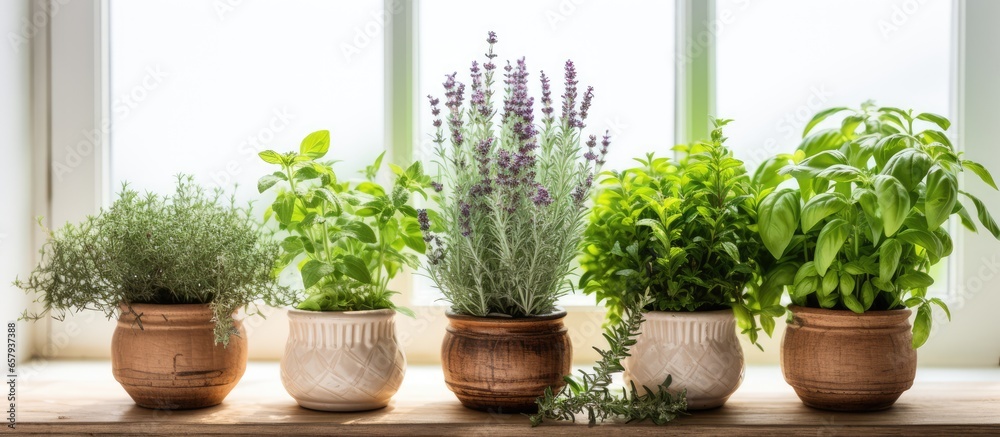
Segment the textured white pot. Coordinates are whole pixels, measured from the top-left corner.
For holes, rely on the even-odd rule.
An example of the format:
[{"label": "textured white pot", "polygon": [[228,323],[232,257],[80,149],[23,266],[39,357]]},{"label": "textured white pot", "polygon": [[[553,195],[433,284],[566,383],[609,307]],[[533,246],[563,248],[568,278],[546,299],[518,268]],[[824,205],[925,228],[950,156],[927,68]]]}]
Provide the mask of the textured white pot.
[{"label": "textured white pot", "polygon": [[653,389],[664,381],[668,375],[672,376],[671,390],[686,389],[689,409],[705,409],[718,407],[724,404],[740,385],[744,374],[744,357],[735,329],[736,322],[732,310],[697,312],[647,312],[636,343],[631,349],[631,356],[623,361],[625,382],[633,381],[638,389],[645,385]]},{"label": "textured white pot", "polygon": [[286,390],[303,408],[327,411],[361,411],[385,407],[401,385],[405,370],[405,358],[396,341],[393,310],[320,312],[291,309],[288,311],[290,330],[285,351],[281,361],[281,379]]}]

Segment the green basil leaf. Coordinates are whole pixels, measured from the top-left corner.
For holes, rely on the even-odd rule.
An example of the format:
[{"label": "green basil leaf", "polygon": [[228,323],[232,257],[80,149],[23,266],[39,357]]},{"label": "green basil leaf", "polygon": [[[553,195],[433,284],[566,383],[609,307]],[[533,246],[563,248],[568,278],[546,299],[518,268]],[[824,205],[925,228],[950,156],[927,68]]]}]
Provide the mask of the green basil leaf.
[{"label": "green basil leaf", "polygon": [[339,266],[342,272],[353,279],[363,284],[370,284],[372,280],[370,271],[366,263],[358,257],[351,255],[344,256],[340,265]]},{"label": "green basil leaf", "polygon": [[860,314],[864,313],[865,307],[858,300],[853,294],[845,294],[841,293],[841,299],[844,305],[849,309],[855,313]]},{"label": "green basil leaf", "polygon": [[896,239],[887,239],[882,244],[879,250],[879,279],[885,282],[891,281],[899,265],[899,261],[902,253],[902,246]]},{"label": "green basil leaf", "polygon": [[847,139],[842,133],[840,129],[824,129],[804,138],[798,149],[804,152],[806,156],[813,156],[824,151],[829,150],[839,149]]},{"label": "green basil leaf", "polygon": [[853,194],[861,206],[869,225],[868,228],[873,244],[878,244],[882,235],[884,226],[880,210],[878,204],[878,198],[873,191],[867,188],[858,188]]},{"label": "green basil leaf", "polygon": [[961,163],[964,168],[972,171],[979,176],[981,180],[988,185],[996,190],[998,188],[992,176],[988,170],[980,164],[972,161],[966,160],[962,160]]},{"label": "green basil leaf", "polygon": [[300,155],[304,155],[314,159],[319,159],[326,155],[330,145],[330,132],[327,130],[320,130],[307,135],[302,141],[300,145]]},{"label": "green basil leaf", "polygon": [[870,281],[866,281],[862,286],[861,301],[864,310],[868,310],[872,305],[874,301],[876,295],[875,290],[872,285]]},{"label": "green basil leaf", "polygon": [[926,288],[931,286],[934,282],[933,278],[929,275],[925,273],[917,271],[909,272],[899,277],[895,281],[898,287],[904,290],[910,290],[920,288]]},{"label": "green basil leaf", "polygon": [[824,120],[830,116],[839,112],[850,110],[846,107],[835,107],[820,111],[808,122],[804,129],[803,134],[803,138],[809,133],[811,129]]},{"label": "green basil leaf", "polygon": [[875,179],[875,193],[877,196],[884,228],[884,232],[885,236],[889,237],[893,236],[902,225],[910,211],[911,206],[909,193],[905,187],[894,177],[885,175],[878,175]]},{"label": "green basil leaf", "polygon": [[931,167],[927,176],[924,211],[928,230],[933,231],[943,224],[951,214],[958,199],[958,182],[956,176],[937,164]]},{"label": "green basil leaf", "polygon": [[930,113],[921,113],[914,118],[926,121],[931,122],[935,124],[943,130],[947,131],[950,127],[951,123],[948,119],[942,116],[936,114]]},{"label": "green basil leaf", "polygon": [[262,193],[269,189],[277,183],[284,179],[278,177],[274,175],[265,175],[258,180],[258,192]]},{"label": "green basil leaf", "polygon": [[849,234],[851,226],[848,222],[842,219],[833,219],[824,226],[819,235],[816,246],[814,259],[816,271],[821,275],[826,275],[828,268],[840,251]]},{"label": "green basil leaf", "polygon": [[934,264],[942,257],[943,245],[940,239],[933,233],[920,229],[913,229],[911,228],[899,233],[896,237],[896,239],[912,244],[917,245],[926,249],[931,259],[931,263]]},{"label": "green basil leaf", "polygon": [[830,270],[824,276],[821,283],[820,294],[824,296],[829,294],[838,288],[840,280],[839,281],[839,276],[836,271]]},{"label": "green basil leaf", "polygon": [[801,213],[802,231],[807,233],[818,223],[827,217],[839,212],[848,206],[848,202],[844,195],[837,193],[822,193],[815,196],[808,201],[802,209]]},{"label": "green basil leaf", "polygon": [[930,334],[932,322],[931,310],[929,305],[925,304],[918,307],[918,308],[912,331],[912,347],[915,349],[923,345],[927,340]]},{"label": "green basil leaf", "polygon": [[972,194],[964,191],[959,191],[964,195],[973,201],[977,211],[977,215],[981,224],[988,230],[989,230],[994,237],[1000,239],[1000,228],[994,220],[983,202]]},{"label": "green basil leaf", "polygon": [[758,218],[758,229],[764,244],[775,259],[780,259],[785,249],[793,237],[798,224],[799,208],[799,193],[789,188],[773,193],[764,198],[759,207]]},{"label": "green basil leaf", "polygon": [[264,161],[271,164],[283,164],[284,160],[282,156],[276,152],[271,150],[267,150],[259,153],[259,157]]},{"label": "green basil leaf", "polygon": [[370,244],[378,242],[375,233],[370,226],[360,221],[352,221],[343,226],[344,229],[352,234],[361,242]]},{"label": "green basil leaf", "polygon": [[881,173],[885,175],[890,175],[894,177],[909,191],[913,190],[925,177],[933,162],[928,154],[920,150],[913,148],[909,148],[901,151],[890,158],[883,169]]},{"label": "green basil leaf", "polygon": [[310,260],[301,267],[301,274],[304,287],[309,288],[317,283],[325,277],[334,273],[337,270],[329,264],[316,260]]},{"label": "green basil leaf", "polygon": [[856,282],[853,276],[845,272],[841,272],[839,276],[839,287],[841,295],[851,295],[854,293]]}]

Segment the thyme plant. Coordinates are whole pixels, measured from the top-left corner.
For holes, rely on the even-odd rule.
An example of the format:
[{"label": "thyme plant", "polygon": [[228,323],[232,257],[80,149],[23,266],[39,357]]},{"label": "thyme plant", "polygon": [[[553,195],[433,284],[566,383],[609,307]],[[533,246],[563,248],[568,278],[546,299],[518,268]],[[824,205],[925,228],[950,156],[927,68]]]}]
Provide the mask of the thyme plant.
[{"label": "thyme plant", "polygon": [[278,245],[268,241],[246,208],[236,207],[234,198],[225,199],[221,190],[209,192],[194,183],[192,176],[177,176],[176,192],[171,196],[162,196],[152,193],[142,195],[125,185],[116,201],[108,208],[76,225],[66,224],[61,230],[51,231],[41,251],[42,260],[26,280],[17,279],[13,284],[29,293],[37,293],[44,309],[38,313],[23,313],[22,319],[36,320],[50,313],[60,321],[68,311],[96,310],[102,312],[110,319],[124,311],[133,312],[132,304],[209,304],[214,314],[216,341],[228,345],[229,336],[237,333],[233,323],[233,312],[242,307],[253,308],[258,300],[276,306],[290,303],[291,295],[287,289],[278,285],[270,274],[277,261]]},{"label": "thyme plant", "polygon": [[535,124],[534,98],[529,96],[528,71],[524,57],[503,67],[502,110],[495,109],[496,34],[490,31],[487,41],[489,47],[482,65],[473,60],[470,70],[471,84],[469,101],[465,101],[466,85],[456,80],[456,72],[445,76],[445,113],[442,117],[439,99],[429,96],[434,120],[437,163],[441,170],[444,192],[436,197],[443,211],[435,218],[443,231],[429,234],[429,274],[455,312],[476,316],[499,314],[516,317],[544,314],[553,311],[557,299],[571,290],[571,284],[565,281],[577,252],[585,216],[584,204],[596,173],[604,162],[611,138],[605,133],[599,147],[595,134],[583,141],[582,134],[594,94],[591,86],[580,96],[575,66],[570,60],[565,63],[565,90],[562,96],[561,116],[556,117],[549,77],[541,72],[541,124]]}]

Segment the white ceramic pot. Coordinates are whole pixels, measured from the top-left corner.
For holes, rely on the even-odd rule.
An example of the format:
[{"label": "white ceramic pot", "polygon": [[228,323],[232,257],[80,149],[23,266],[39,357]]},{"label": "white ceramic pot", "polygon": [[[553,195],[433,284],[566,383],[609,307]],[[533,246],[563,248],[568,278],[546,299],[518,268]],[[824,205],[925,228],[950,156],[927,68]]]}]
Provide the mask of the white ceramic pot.
[{"label": "white ceramic pot", "polygon": [[304,408],[327,411],[361,411],[385,407],[401,385],[405,370],[405,358],[396,340],[394,320],[395,311],[386,309],[366,311],[322,312],[289,309],[288,313],[290,329],[285,351],[281,361],[281,378],[286,391]]},{"label": "white ceramic pot", "polygon": [[744,373],[744,357],[736,332],[736,322],[732,310],[728,310],[696,312],[647,312],[636,343],[631,349],[631,356],[623,361],[625,382],[633,381],[639,390],[644,385],[653,389],[664,381],[668,375],[672,376],[671,390],[686,389],[689,409],[706,409],[722,406],[741,384]]}]

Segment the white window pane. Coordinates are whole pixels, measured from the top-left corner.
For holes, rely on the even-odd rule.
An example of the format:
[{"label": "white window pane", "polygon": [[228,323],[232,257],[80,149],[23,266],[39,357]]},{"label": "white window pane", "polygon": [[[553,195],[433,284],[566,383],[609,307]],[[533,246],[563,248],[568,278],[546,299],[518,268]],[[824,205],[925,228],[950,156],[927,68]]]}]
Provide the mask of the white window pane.
[{"label": "white window pane", "polygon": [[345,161],[335,167],[346,178],[353,178],[383,150],[384,108],[382,5],[380,0],[343,2],[309,1],[242,2],[230,8],[229,3],[192,0],[125,1],[113,0],[110,5],[111,190],[118,192],[121,181],[129,181],[137,188],[171,193],[176,172],[193,174],[201,184],[231,189],[234,182],[240,185],[238,197],[241,201],[256,198],[256,179],[275,169],[259,161],[256,152],[269,148],[281,151],[296,150],[303,136],[315,130],[330,129],[332,140],[330,158]]},{"label": "white window pane", "polygon": [[753,167],[775,153],[793,150],[798,144],[804,126],[817,110],[837,106],[858,107],[864,100],[871,99],[880,104],[950,116],[953,60],[952,1],[824,0],[772,0],[766,1],[718,0],[716,11],[717,47],[717,116],[736,120],[726,130],[734,153]]},{"label": "white window pane", "polygon": [[[609,129],[613,142],[605,169],[620,169],[634,166],[631,160],[653,150],[667,155],[673,145],[674,95],[674,1],[650,0],[623,2],[580,2],[560,0],[514,0],[501,3],[463,0],[436,0],[420,2],[419,83],[421,143],[415,155],[429,160],[433,153],[431,116],[425,95],[442,96],[443,75],[458,71],[459,81],[469,83],[468,69],[473,59],[483,63],[487,31],[497,31],[498,67],[525,55],[536,100],[540,98],[539,71],[552,78],[554,101],[562,91],[563,65],[568,58],[576,64],[582,94],[586,86],[593,86],[595,97],[584,133],[600,134]],[[433,304],[441,295],[425,277],[417,281],[415,293],[416,304]],[[580,294],[568,296],[561,305],[594,305],[593,297]]]}]

